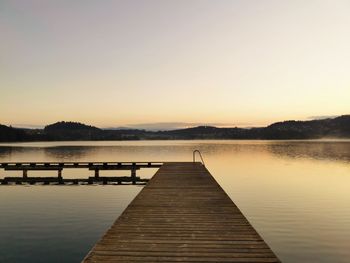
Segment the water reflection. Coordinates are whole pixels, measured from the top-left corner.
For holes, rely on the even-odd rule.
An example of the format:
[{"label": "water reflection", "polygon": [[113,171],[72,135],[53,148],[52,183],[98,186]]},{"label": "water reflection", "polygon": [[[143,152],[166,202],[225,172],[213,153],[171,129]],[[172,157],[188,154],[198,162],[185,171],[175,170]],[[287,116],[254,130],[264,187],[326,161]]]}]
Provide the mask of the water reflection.
[{"label": "water reflection", "polygon": [[5,146],[1,147],[0,145],[0,159],[3,158],[5,159],[6,157],[10,156],[13,149],[13,147],[5,147],[7,146],[3,147]]},{"label": "water reflection", "polygon": [[[0,161],[177,161],[192,161],[192,150],[198,149],[202,152],[208,168],[223,188],[240,208],[271,247],[284,262],[348,262],[350,237],[350,141],[165,141],[145,142],[84,142],[40,143],[0,145]],[[31,262],[56,262],[76,262],[80,260],[99,237],[140,189],[131,187],[123,188],[111,186],[102,187],[80,187],[10,186],[0,188],[0,246],[6,253],[0,253],[0,262]],[[64,171],[64,176],[81,176],[81,171]],[[71,232],[75,232],[84,237],[72,240]],[[41,254],[44,246],[51,254]],[[64,253],[55,253],[59,250]],[[59,244],[54,240],[59,239]]]},{"label": "water reflection", "polygon": [[338,142],[318,142],[312,141],[306,142],[297,141],[293,142],[273,143],[267,145],[268,149],[271,153],[280,157],[299,158],[306,158],[311,159],[320,160],[341,161],[350,162],[350,142],[346,141]]},{"label": "water reflection", "polygon": [[74,161],[78,160],[82,160],[86,159],[87,156],[94,156],[99,147],[95,146],[60,146],[56,147],[51,147],[43,148],[44,154],[47,160],[52,160],[69,161],[74,160]]},{"label": "water reflection", "polygon": [[[341,161],[346,162],[350,162],[350,140],[345,141],[340,141],[178,141],[174,142],[164,141],[148,142],[130,142],[130,145],[124,142],[110,142],[109,146],[106,142],[72,142],[78,145],[60,145],[60,143],[41,143],[6,144],[6,146],[0,145],[0,161],[66,161],[70,160],[75,161],[128,161],[132,160],[141,161],[165,161],[179,160],[184,157],[185,151],[187,155],[185,161],[191,159],[191,152],[195,149],[199,149],[207,155],[213,155],[230,153],[230,154],[253,153],[269,153],[281,158],[302,158],[320,160]],[[146,155],[148,159],[142,160]]]}]

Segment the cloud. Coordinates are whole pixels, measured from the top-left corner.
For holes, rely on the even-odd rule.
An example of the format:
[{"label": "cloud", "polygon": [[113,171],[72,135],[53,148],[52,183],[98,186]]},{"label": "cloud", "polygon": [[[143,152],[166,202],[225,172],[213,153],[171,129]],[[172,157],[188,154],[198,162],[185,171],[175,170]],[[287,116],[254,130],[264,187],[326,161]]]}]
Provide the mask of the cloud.
[{"label": "cloud", "polygon": [[306,119],[314,120],[318,120],[327,119],[332,118],[330,119],[338,117],[338,115],[323,115],[319,116],[311,116]]},{"label": "cloud", "polygon": [[25,124],[14,124],[12,125],[11,123],[12,127],[20,128],[35,129],[43,129],[44,127],[43,125],[39,125]]}]

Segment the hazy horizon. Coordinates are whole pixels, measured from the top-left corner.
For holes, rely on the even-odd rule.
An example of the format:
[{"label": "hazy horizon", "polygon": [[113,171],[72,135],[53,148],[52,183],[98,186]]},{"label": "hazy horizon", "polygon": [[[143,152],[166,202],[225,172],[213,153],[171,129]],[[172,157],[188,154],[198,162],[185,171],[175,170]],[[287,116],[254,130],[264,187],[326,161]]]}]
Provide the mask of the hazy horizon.
[{"label": "hazy horizon", "polygon": [[[236,127],[243,128],[253,128],[264,127],[274,123],[270,123],[263,125],[256,125],[249,123],[217,123],[199,122],[195,123],[177,122],[156,122],[154,123],[139,123],[129,124],[110,126],[98,126],[91,123],[83,123],[84,124],[94,126],[105,130],[112,129],[136,129],[153,131],[157,131],[164,130],[162,131],[180,129],[196,127],[201,126],[211,126],[221,128],[232,128]],[[48,125],[62,121],[67,122],[75,122],[82,123],[78,121],[72,120],[59,120],[52,123],[47,123],[44,125],[22,124],[9,125],[16,128],[37,129],[43,129],[47,125]],[[331,115],[327,116],[311,116],[303,120],[294,120],[297,121],[321,120],[323,119],[332,119],[344,115],[350,115],[348,114],[341,114],[343,115],[336,116]],[[292,119],[287,119],[285,120],[280,120],[277,122],[289,121]]]},{"label": "hazy horizon", "polygon": [[140,1],[71,1],[5,0],[0,2],[0,93],[0,123],[8,125],[43,125],[62,120],[73,120],[101,127],[113,127],[154,123],[217,123],[241,126],[262,126],[278,121],[293,119],[306,120],[311,116],[328,115],[332,116],[350,113],[350,15],[350,1],[225,1],[162,1],[158,0]]}]

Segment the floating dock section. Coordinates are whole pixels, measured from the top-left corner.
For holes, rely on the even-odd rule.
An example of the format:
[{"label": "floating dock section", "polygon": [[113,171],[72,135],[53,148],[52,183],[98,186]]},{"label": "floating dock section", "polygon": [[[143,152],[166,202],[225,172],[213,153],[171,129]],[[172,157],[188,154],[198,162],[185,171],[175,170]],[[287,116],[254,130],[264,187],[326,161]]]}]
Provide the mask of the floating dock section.
[{"label": "floating dock section", "polygon": [[[0,185],[19,184],[43,184],[47,185],[54,184],[91,184],[95,183],[110,184],[108,183],[117,184],[129,183],[136,184],[143,184],[149,180],[147,179],[143,179],[136,176],[136,171],[145,168],[157,168],[161,167],[163,163],[159,162],[9,162],[5,163],[0,163],[0,169],[4,169],[4,171],[20,171],[24,174],[20,177],[7,176],[2,179],[0,177]],[[64,178],[62,174],[64,169],[88,169],[89,171],[93,171],[94,175],[87,178]],[[57,177],[35,177],[33,176],[29,177],[29,172],[42,171],[57,171]],[[119,171],[117,170],[130,171],[130,176],[101,176],[99,171]]]},{"label": "floating dock section", "polygon": [[230,262],[258,262],[263,263],[280,262],[279,260],[237,207],[219,185],[202,163],[191,163],[164,163],[154,176],[130,204],[122,214],[86,256],[83,262]]}]

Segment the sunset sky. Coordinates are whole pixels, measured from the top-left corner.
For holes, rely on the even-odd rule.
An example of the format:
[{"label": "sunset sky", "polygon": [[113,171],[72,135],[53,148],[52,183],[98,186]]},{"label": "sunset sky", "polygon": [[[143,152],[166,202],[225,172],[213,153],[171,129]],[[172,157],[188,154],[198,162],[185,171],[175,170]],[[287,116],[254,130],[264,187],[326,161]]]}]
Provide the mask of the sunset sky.
[{"label": "sunset sky", "polygon": [[78,121],[101,127],[115,127],[129,125],[167,122],[196,123],[239,126],[259,126],[286,119],[308,119],[315,116],[332,116],[350,113],[350,1],[295,0],[285,1],[184,0],[112,1],[82,0],[76,1],[0,0],[0,123],[15,126],[43,125],[62,120]]}]

